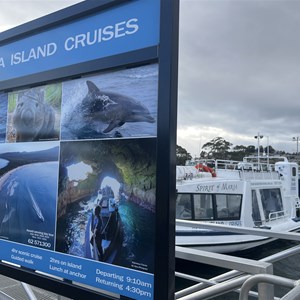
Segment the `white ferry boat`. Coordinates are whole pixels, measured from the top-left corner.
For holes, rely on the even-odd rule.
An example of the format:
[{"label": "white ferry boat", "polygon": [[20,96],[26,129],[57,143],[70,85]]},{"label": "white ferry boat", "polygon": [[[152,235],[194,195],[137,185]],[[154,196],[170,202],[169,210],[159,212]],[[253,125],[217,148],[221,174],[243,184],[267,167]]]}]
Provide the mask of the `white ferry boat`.
[{"label": "white ferry boat", "polygon": [[[246,157],[243,162],[219,160],[202,162],[194,166],[177,166],[177,184],[176,219],[182,220],[213,223],[239,227],[268,229],[280,232],[288,232],[300,230],[300,207],[299,194],[298,163],[290,162],[282,156],[280,161],[271,164],[272,158],[268,158],[268,163],[262,163],[262,159],[254,161]],[[233,233],[217,230],[204,229],[184,226],[176,224],[176,245],[214,252],[224,253],[240,251],[261,245],[272,240],[266,237]]]}]

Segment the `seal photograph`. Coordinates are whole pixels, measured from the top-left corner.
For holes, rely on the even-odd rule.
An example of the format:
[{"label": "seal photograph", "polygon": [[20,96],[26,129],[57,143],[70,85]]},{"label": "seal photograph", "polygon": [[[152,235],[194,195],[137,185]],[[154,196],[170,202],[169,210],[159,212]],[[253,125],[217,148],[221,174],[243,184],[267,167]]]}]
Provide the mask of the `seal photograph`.
[{"label": "seal photograph", "polygon": [[87,139],[110,138],[150,136],[156,136],[157,122],[157,100],[158,78],[158,68],[157,64],[156,64],[110,72],[103,73],[96,76],[83,78],[63,83],[62,102],[62,119],[61,140]]},{"label": "seal photograph", "polygon": [[61,84],[54,84],[52,85],[43,86],[21,91],[9,93],[8,100],[8,115],[7,136],[6,138],[7,142],[26,142],[59,140],[60,124],[61,94]]}]

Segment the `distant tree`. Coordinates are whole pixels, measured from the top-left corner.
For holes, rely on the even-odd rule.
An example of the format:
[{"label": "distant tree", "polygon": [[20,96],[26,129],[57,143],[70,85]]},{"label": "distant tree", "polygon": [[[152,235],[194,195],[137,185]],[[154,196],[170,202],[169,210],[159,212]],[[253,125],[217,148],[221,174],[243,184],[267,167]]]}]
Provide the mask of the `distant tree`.
[{"label": "distant tree", "polygon": [[245,152],[246,154],[247,147],[243,145],[237,145],[233,147],[233,150],[237,152]]},{"label": "distant tree", "polygon": [[192,159],[192,156],[188,153],[186,149],[178,145],[176,147],[176,164],[179,165],[185,165],[186,161]]},{"label": "distant tree", "polygon": [[256,152],[255,146],[252,145],[248,146],[240,145],[238,145],[234,147],[232,152],[231,159],[241,161],[239,160],[243,160],[243,158],[247,156],[254,155]]},{"label": "distant tree", "polygon": [[200,154],[200,158],[207,158],[207,152],[203,151],[201,151]]},{"label": "distant tree", "polygon": [[[253,155],[256,156],[258,152],[256,147],[253,145],[246,146],[242,145],[237,145],[231,149],[232,144],[221,137],[216,137],[202,146],[202,150],[200,154],[200,158],[224,159],[235,160],[241,161],[244,157]],[[267,154],[268,152],[268,147],[269,147],[269,154],[272,155],[276,154],[279,155],[284,155],[288,154],[284,151],[278,151],[270,145],[269,146],[264,148],[264,147],[260,145],[260,155]],[[177,157],[181,157],[178,154]],[[191,155],[190,157],[189,159],[191,159]]]},{"label": "distant tree", "polygon": [[234,160],[242,160],[243,158],[243,157],[247,156],[247,147],[243,145],[237,145],[233,147],[233,151],[231,153],[231,159]]},{"label": "distant tree", "polygon": [[230,148],[232,145],[232,144],[221,137],[216,137],[209,142],[203,145],[202,149],[204,149],[207,154],[208,159],[209,158],[220,159],[228,159],[230,155],[229,152]]},{"label": "distant tree", "polygon": [[274,148],[271,146],[266,147],[264,149],[264,151],[267,155],[268,151],[268,147],[269,149],[269,153],[270,155],[275,153],[276,152]]},{"label": "distant tree", "polygon": [[247,150],[246,151],[247,155],[250,155],[255,153],[255,146],[253,145],[249,145],[251,146],[247,146]]},{"label": "distant tree", "polygon": [[285,155],[288,154],[284,151],[276,151],[274,152],[278,155]]}]

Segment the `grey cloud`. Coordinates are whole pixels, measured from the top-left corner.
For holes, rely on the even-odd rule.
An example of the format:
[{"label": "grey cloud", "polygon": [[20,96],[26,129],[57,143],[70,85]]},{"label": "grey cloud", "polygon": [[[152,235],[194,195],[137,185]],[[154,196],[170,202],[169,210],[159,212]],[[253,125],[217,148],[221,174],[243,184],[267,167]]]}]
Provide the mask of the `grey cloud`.
[{"label": "grey cloud", "polygon": [[232,134],[251,133],[261,130],[277,135],[290,135],[300,130],[299,125],[300,103],[299,99],[300,91],[299,79],[300,75],[300,40],[297,33],[300,23],[300,1],[279,0],[275,1],[245,1],[241,0],[225,1],[206,0],[198,1],[181,1],[180,30],[179,95],[178,126],[196,125],[203,126],[218,126]]},{"label": "grey cloud", "polygon": [[14,27],[29,21],[35,19],[53,12],[63,8],[74,4],[83,1],[81,0],[27,0],[0,0],[0,28],[5,25],[5,28]]}]

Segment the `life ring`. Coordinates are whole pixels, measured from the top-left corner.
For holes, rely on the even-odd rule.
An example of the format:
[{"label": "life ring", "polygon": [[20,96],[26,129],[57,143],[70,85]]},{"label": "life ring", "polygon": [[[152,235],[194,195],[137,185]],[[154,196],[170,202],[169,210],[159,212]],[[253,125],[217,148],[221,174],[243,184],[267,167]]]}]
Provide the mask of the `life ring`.
[{"label": "life ring", "polygon": [[200,164],[198,164],[195,166],[198,171],[208,172],[211,173],[212,177],[216,177],[216,174],[213,168],[207,166],[199,163]]}]

